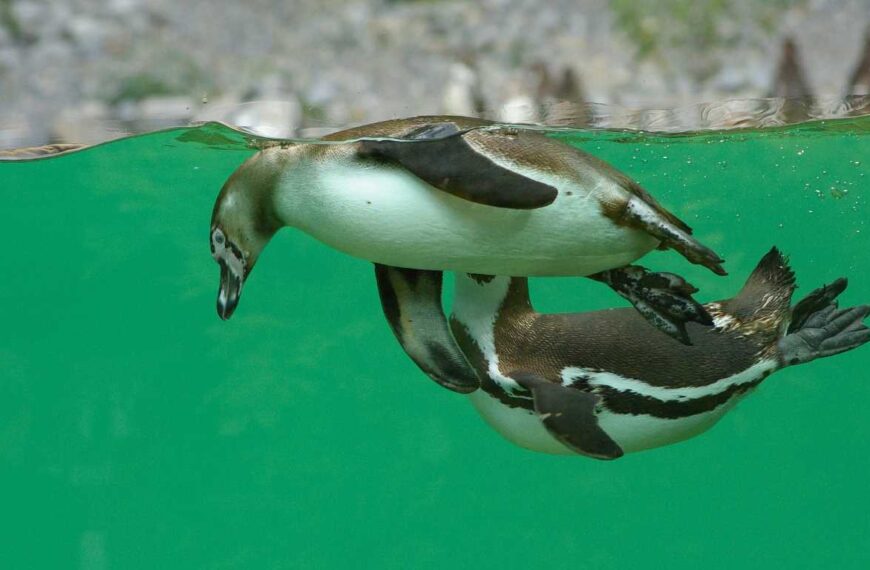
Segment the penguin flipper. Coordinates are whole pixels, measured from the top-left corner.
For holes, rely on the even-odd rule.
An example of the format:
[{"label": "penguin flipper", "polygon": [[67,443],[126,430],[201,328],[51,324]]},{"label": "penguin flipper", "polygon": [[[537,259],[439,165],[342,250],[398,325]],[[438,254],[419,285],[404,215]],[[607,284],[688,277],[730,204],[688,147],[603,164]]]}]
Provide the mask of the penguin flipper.
[{"label": "penguin flipper", "polygon": [[600,403],[600,396],[549,382],[536,374],[527,372],[517,372],[510,375],[517,382],[532,393],[535,411],[548,431],[562,443],[578,453],[600,459],[615,459],[621,457],[624,453],[620,446],[599,426],[595,408]]},{"label": "penguin flipper", "polygon": [[631,302],[638,311],[650,324],[671,337],[686,345],[692,345],[684,323],[695,322],[708,326],[713,325],[713,320],[705,308],[691,296],[698,290],[678,275],[665,272],[651,272],[640,266],[629,266],[611,269],[587,277],[605,283],[620,295]]},{"label": "penguin flipper", "polygon": [[445,122],[426,126],[413,131],[400,140],[384,140],[364,139],[357,142],[357,154],[362,158],[383,160],[399,165],[435,188],[469,201],[490,206],[513,209],[535,209],[551,204],[559,194],[555,188],[522,175],[501,166],[476,150],[464,138],[466,131],[462,131],[453,123]]},{"label": "penguin flipper", "polygon": [[442,386],[459,393],[471,393],[479,387],[479,378],[458,347],[451,333],[441,304],[442,272],[399,268],[379,264],[375,264],[375,271],[382,308],[392,330],[403,349],[421,370]]}]

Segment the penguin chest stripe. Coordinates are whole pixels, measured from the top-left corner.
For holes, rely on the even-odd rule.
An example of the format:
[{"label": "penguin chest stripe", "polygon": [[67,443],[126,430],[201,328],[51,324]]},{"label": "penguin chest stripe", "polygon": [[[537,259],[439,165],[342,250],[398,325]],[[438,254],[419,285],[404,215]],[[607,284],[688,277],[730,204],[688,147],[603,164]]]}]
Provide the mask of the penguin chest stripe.
[{"label": "penguin chest stripe", "polygon": [[704,386],[674,387],[653,386],[637,379],[627,378],[611,373],[578,368],[565,368],[562,372],[563,386],[582,386],[602,396],[604,406],[611,412],[635,415],[647,415],[663,418],[676,418],[689,416],[713,410],[727,403],[734,397],[742,394],[752,389],[777,368],[777,363],[773,360],[765,360],[733,375]]},{"label": "penguin chest stripe", "polygon": [[761,361],[746,369],[706,385],[700,386],[687,386],[673,387],[655,386],[638,379],[624,377],[610,372],[574,367],[567,367],[563,369],[561,375],[563,385],[570,386],[581,380],[593,388],[610,388],[619,392],[630,392],[664,401],[682,401],[720,394],[731,387],[754,382],[758,378],[765,376],[774,370],[777,366],[777,362],[771,359]]}]

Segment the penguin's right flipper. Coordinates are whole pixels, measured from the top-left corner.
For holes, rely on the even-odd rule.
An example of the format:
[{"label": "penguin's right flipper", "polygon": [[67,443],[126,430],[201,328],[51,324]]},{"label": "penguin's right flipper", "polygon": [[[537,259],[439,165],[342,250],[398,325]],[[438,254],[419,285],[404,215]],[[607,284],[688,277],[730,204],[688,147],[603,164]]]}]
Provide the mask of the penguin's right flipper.
[{"label": "penguin's right flipper", "polygon": [[549,382],[545,379],[535,374],[527,372],[517,372],[509,375],[532,394],[535,411],[548,431],[559,441],[576,452],[581,454],[600,459],[616,459],[623,455],[622,449],[598,424],[596,409],[600,401],[600,396]]},{"label": "penguin's right flipper", "polygon": [[846,279],[839,279],[831,284],[815,290],[796,305],[793,310],[793,320],[788,332],[778,343],[780,359],[784,366],[806,363],[819,358],[835,355],[858,347],[870,341],[870,329],[863,322],[870,312],[870,305],[863,305],[839,310],[835,299],[846,287]]},{"label": "penguin's right flipper", "polygon": [[479,378],[457,345],[448,325],[441,302],[442,282],[442,272],[407,269],[375,264],[378,289],[384,313],[390,326],[403,349],[422,371],[442,386],[459,393],[471,393],[479,387]]},{"label": "penguin's right flipper", "polygon": [[453,122],[441,122],[416,129],[401,139],[362,139],[356,142],[358,156],[363,159],[385,161],[401,167],[433,187],[468,201],[495,207],[513,209],[534,209],[549,205],[556,199],[558,192],[556,188],[523,175],[497,163],[490,155],[498,155],[496,151],[487,154],[485,146],[494,146],[496,150],[506,146],[513,148],[517,152],[528,152],[525,146],[519,145],[509,136],[496,132],[480,133],[477,137],[483,150],[469,144],[465,137],[469,130],[460,130]]}]

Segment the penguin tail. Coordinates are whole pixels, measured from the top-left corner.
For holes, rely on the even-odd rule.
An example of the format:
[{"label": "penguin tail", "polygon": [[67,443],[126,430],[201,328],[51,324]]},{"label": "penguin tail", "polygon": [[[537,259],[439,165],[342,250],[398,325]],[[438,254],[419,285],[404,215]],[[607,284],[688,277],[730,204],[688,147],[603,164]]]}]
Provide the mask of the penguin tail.
[{"label": "penguin tail", "polygon": [[786,257],[774,246],[759,262],[738,294],[733,298],[723,303],[725,311],[744,322],[759,321],[785,321],[789,318],[791,300],[796,284],[795,275]]}]

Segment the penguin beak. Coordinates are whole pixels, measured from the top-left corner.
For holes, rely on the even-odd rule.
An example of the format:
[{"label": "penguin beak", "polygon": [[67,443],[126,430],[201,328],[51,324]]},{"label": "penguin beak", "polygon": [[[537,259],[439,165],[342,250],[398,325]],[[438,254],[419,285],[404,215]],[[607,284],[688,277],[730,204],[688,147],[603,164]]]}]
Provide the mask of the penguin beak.
[{"label": "penguin beak", "polygon": [[217,312],[221,319],[226,320],[230,318],[238,304],[243,283],[243,278],[235,273],[227,264],[223,259],[219,261],[221,274],[220,275],[220,286],[217,301]]}]

